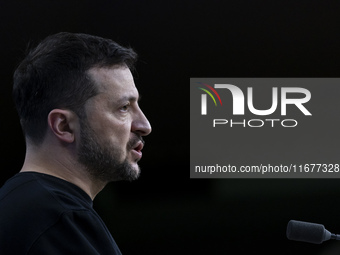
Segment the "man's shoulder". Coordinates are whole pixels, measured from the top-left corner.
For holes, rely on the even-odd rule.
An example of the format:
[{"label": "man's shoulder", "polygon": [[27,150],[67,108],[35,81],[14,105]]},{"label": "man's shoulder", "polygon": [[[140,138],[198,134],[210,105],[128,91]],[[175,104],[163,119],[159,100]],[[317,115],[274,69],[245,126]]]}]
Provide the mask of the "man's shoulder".
[{"label": "man's shoulder", "polygon": [[31,173],[19,174],[10,179],[6,183],[0,190],[0,237],[1,243],[0,250],[0,254],[48,254],[68,254],[121,254],[114,240],[103,222],[93,209],[90,200],[87,194],[72,184],[54,177]]},{"label": "man's shoulder", "polygon": [[[8,180],[0,190],[0,237],[2,241],[7,240],[7,244],[11,245],[10,249],[15,249],[12,244],[14,243],[21,244],[20,249],[27,249],[44,233],[57,224],[60,224],[61,220],[70,216],[80,214],[80,217],[86,219],[86,215],[92,215],[93,211],[85,195],[75,187],[68,183],[51,176],[33,173],[20,173]],[[0,250],[7,248],[3,247]]]},{"label": "man's shoulder", "polygon": [[18,209],[26,210],[39,212],[43,208],[59,211],[72,210],[82,210],[91,209],[92,205],[92,201],[86,193],[74,185],[58,178],[44,174],[32,172],[28,172],[26,173],[20,173],[8,180],[0,190],[0,214],[8,209]]}]

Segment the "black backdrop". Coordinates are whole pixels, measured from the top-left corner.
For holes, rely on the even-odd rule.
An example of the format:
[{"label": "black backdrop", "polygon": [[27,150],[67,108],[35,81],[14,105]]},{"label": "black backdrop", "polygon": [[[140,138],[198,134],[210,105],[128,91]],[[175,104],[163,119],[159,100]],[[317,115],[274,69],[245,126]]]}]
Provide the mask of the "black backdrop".
[{"label": "black backdrop", "polygon": [[[340,3],[336,1],[293,0],[267,1],[219,1],[215,0],[149,1],[135,0],[113,1],[72,1],[60,0],[38,1],[0,0],[0,48],[1,96],[0,103],[1,165],[0,186],[20,169],[24,158],[25,146],[11,96],[12,74],[23,55],[28,42],[35,44],[47,35],[62,31],[89,33],[113,39],[124,45],[131,45],[139,54],[137,85],[142,96],[141,106],[153,126],[153,132],[146,140],[147,144],[143,151],[141,179],[133,183],[122,182],[109,184],[95,199],[95,208],[106,223],[124,254],[224,254],[228,253],[245,254],[249,252],[260,254],[337,254],[340,250],[339,243],[332,241],[319,245],[300,243],[287,240],[285,236],[286,225],[289,219],[305,220],[324,224],[332,232],[340,232],[339,210],[340,188],[340,179],[324,180],[235,179],[193,180],[189,179],[189,77],[339,77],[340,48],[339,43]],[[229,144],[228,149],[232,150],[233,145]]]}]

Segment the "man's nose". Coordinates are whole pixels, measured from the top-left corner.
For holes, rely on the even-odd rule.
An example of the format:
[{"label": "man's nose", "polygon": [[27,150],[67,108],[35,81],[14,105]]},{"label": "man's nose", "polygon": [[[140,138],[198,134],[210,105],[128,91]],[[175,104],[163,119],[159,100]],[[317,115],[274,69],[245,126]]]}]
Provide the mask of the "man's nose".
[{"label": "man's nose", "polygon": [[152,129],[150,124],[148,120],[142,111],[139,109],[138,113],[136,114],[135,118],[132,122],[132,132],[137,133],[142,136],[146,136],[151,133]]}]

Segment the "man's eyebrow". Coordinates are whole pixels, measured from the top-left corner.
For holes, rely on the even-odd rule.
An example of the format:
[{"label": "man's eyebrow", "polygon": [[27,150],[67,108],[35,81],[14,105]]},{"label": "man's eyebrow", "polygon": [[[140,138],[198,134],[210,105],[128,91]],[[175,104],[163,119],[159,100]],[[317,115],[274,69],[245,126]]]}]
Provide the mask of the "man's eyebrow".
[{"label": "man's eyebrow", "polygon": [[133,102],[137,102],[135,101],[139,102],[141,99],[141,95],[137,96],[138,97],[134,96],[125,96],[119,99],[118,102],[127,102],[125,101]]}]

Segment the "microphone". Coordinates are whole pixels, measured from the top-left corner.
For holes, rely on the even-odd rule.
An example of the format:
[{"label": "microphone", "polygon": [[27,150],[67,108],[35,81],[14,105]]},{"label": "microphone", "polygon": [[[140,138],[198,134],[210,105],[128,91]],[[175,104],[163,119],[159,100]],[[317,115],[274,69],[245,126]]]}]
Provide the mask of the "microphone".
[{"label": "microphone", "polygon": [[333,234],[327,230],[325,229],[324,225],[320,224],[313,223],[293,220],[291,220],[288,222],[286,234],[288,239],[290,240],[307,242],[317,244],[319,244],[323,242],[331,239],[340,240],[340,235]]}]

